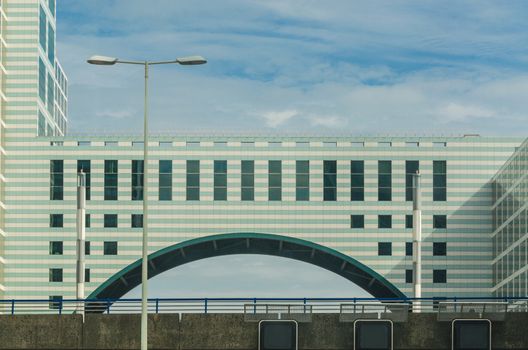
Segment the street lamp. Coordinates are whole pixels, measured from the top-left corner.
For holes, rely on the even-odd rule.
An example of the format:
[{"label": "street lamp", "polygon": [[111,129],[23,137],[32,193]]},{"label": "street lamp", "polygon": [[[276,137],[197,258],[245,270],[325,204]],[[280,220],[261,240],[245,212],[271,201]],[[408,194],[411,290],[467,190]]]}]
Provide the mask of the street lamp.
[{"label": "street lamp", "polygon": [[128,61],[106,56],[95,55],[89,58],[86,62],[96,65],[115,65],[116,63],[140,65],[144,66],[144,134],[143,193],[143,224],[142,247],[142,276],[141,280],[142,284],[141,322],[141,350],[147,350],[147,302],[148,256],[148,76],[150,65],[171,64],[176,63],[182,65],[199,65],[208,62],[201,56],[191,56],[179,58],[169,61]]}]

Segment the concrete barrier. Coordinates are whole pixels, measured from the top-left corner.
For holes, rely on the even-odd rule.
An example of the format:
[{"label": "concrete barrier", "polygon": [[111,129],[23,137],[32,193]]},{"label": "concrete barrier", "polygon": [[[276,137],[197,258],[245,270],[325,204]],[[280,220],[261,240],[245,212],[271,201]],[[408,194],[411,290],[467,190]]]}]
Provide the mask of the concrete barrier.
[{"label": "concrete barrier", "polygon": [[[87,315],[84,324],[80,315],[0,315],[0,349],[84,349],[88,350],[111,349],[139,349],[140,314],[126,314],[106,315]],[[214,349],[251,350],[257,349],[258,324],[254,322],[244,322],[244,314],[184,314],[181,318],[176,314],[149,315],[149,349],[199,350]],[[451,334],[451,322],[437,322],[435,314],[410,314],[407,323],[394,323],[394,341],[395,349],[404,350],[450,350]],[[339,322],[339,314],[313,314],[312,322],[299,323],[299,348],[309,350],[348,350],[353,348],[353,324]],[[528,349],[528,313],[509,313],[504,322],[494,322],[492,327],[493,349],[499,350]]]}]

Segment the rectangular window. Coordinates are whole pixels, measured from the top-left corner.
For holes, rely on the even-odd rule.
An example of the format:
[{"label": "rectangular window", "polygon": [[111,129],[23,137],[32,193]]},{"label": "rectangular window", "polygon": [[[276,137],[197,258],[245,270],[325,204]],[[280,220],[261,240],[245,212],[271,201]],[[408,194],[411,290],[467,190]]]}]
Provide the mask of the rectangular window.
[{"label": "rectangular window", "polygon": [[[39,109],[38,114],[38,135],[41,136],[45,136],[46,134],[46,120],[44,115]],[[55,146],[56,145],[55,142],[52,141],[50,144],[51,146]]]},{"label": "rectangular window", "polygon": [[90,214],[85,214],[85,226],[86,228],[90,228],[91,224],[91,218]]},{"label": "rectangular window", "polygon": [[433,215],[433,228],[436,229],[446,229],[447,227],[447,216],[445,215]]},{"label": "rectangular window", "polygon": [[189,147],[200,147],[200,141],[186,141],[186,146]]},{"label": "rectangular window", "polygon": [[49,254],[52,255],[63,255],[63,242],[61,241],[51,241],[49,245]]},{"label": "rectangular window", "polygon": [[228,145],[226,141],[214,141],[214,147],[219,147],[224,148],[222,147],[227,147],[227,145]]},{"label": "rectangular window", "polygon": [[227,161],[223,160],[214,160],[214,201],[227,201]]},{"label": "rectangular window", "polygon": [[105,160],[104,165],[104,200],[118,200],[118,160]]},{"label": "rectangular window", "polygon": [[280,147],[282,146],[282,142],[278,141],[280,142],[268,142],[268,147]]},{"label": "rectangular window", "polygon": [[405,282],[408,283],[413,283],[413,270],[411,269],[406,269],[405,272]]},{"label": "rectangular window", "polygon": [[413,201],[413,175],[417,173],[419,170],[419,161],[412,160],[408,160],[407,162],[406,160],[406,201]]},{"label": "rectangular window", "polygon": [[364,215],[352,215],[350,216],[351,220],[351,228],[357,228],[355,229],[364,228]]},{"label": "rectangular window", "polygon": [[144,142],[142,141],[132,141],[131,145],[132,145],[133,148],[144,148]]},{"label": "rectangular window", "polygon": [[131,227],[134,228],[142,228],[143,226],[143,214],[132,214],[131,217]]},{"label": "rectangular window", "polygon": [[47,103],[46,102],[46,76],[47,78],[46,68],[43,60],[39,56],[39,97],[43,104]]},{"label": "rectangular window", "polygon": [[392,227],[392,216],[390,215],[378,215],[378,228],[385,229],[393,228]]},{"label": "rectangular window", "polygon": [[392,201],[392,161],[378,161],[378,201]]},{"label": "rectangular window", "polygon": [[447,281],[447,274],[446,270],[433,270],[433,283],[446,283]]},{"label": "rectangular window", "polygon": [[254,161],[250,160],[242,160],[241,163],[241,201],[254,201]]},{"label": "rectangular window", "polygon": [[[51,74],[48,74],[47,85],[48,90],[47,93],[47,108],[51,116],[54,117],[54,81]],[[50,136],[52,135],[47,135]]]},{"label": "rectangular window", "polygon": [[296,163],[296,201],[309,201],[309,177],[310,179],[309,168],[310,168],[308,160],[297,160]]},{"label": "rectangular window", "polygon": [[57,0],[48,0],[49,7],[50,13],[51,11],[52,16],[55,16],[55,1]]},{"label": "rectangular window", "polygon": [[118,242],[114,241],[105,241],[103,245],[103,251],[104,255],[117,255],[118,253]]},{"label": "rectangular window", "polygon": [[63,269],[61,268],[50,268],[49,271],[49,282],[63,282]]},{"label": "rectangular window", "polygon": [[310,146],[310,143],[306,141],[296,141],[296,147],[307,148]]},{"label": "rectangular window", "polygon": [[323,191],[323,201],[337,201],[337,162],[333,161],[325,160],[323,163],[323,183],[324,187]]},{"label": "rectangular window", "polygon": [[55,56],[55,35],[54,30],[50,22],[49,24],[48,22],[48,58],[53,67],[54,66]]},{"label": "rectangular window", "polygon": [[446,256],[447,252],[447,246],[446,242],[434,242],[433,245],[433,256]]},{"label": "rectangular window", "polygon": [[132,193],[131,200],[143,200],[144,168],[144,160],[132,160],[131,167],[132,178],[131,185],[131,195]]},{"label": "rectangular window", "polygon": [[169,200],[168,201],[172,200],[172,160],[159,160],[159,201],[165,200]]},{"label": "rectangular window", "polygon": [[162,148],[168,148],[172,147],[173,144],[172,141],[160,141],[159,143],[159,147]]},{"label": "rectangular window", "polygon": [[90,273],[90,269],[89,268],[85,268],[84,282],[90,282],[90,277],[91,277]]},{"label": "rectangular window", "polygon": [[433,201],[446,201],[447,197],[447,168],[446,161],[433,161]]},{"label": "rectangular window", "polygon": [[90,200],[91,196],[91,161],[89,160],[78,160],[77,163],[77,173],[79,173],[82,171],[85,175],[86,199],[86,200]]},{"label": "rectangular window", "polygon": [[432,145],[433,143],[433,147],[441,147],[439,148],[447,147],[447,143],[445,142],[433,142]]},{"label": "rectangular window", "polygon": [[62,306],[63,297],[61,296],[56,295],[54,296],[49,296],[49,309],[54,310],[60,309]]},{"label": "rectangular window", "polygon": [[390,142],[378,142],[378,146],[381,147],[391,147],[392,145],[392,143]]},{"label": "rectangular window", "polygon": [[241,147],[254,147],[255,145],[256,144],[252,141],[242,141],[241,143]]},{"label": "rectangular window", "polygon": [[105,141],[105,147],[118,147],[118,142],[116,141]]},{"label": "rectangular window", "polygon": [[364,161],[351,161],[351,201],[364,201]]},{"label": "rectangular window", "polygon": [[39,13],[39,42],[41,47],[44,52],[46,52],[46,39],[47,35],[46,31],[47,27],[47,21],[46,14],[42,6],[40,6]]},{"label": "rectangular window", "polygon": [[50,160],[50,200],[63,200],[63,180],[64,176],[63,172],[64,168],[64,160]]},{"label": "rectangular window", "polygon": [[405,143],[406,147],[419,147],[419,142],[407,142]]},{"label": "rectangular window", "polygon": [[413,227],[413,215],[406,215],[405,218],[405,228],[410,229],[414,228]]},{"label": "rectangular window", "polygon": [[405,245],[405,250],[406,256],[412,256],[413,254],[413,242],[406,242]]},{"label": "rectangular window", "polygon": [[270,160],[268,163],[268,182],[269,186],[268,191],[268,197],[269,201],[282,201],[282,162],[279,160]]},{"label": "rectangular window", "polygon": [[91,251],[91,246],[90,241],[85,241],[85,255],[90,255]]},{"label": "rectangular window", "polygon": [[378,245],[378,255],[381,256],[391,256],[392,254],[392,243],[390,242],[379,242]]},{"label": "rectangular window", "polygon": [[104,214],[104,227],[107,228],[117,228],[118,226],[118,215],[116,214]]},{"label": "rectangular window", "polygon": [[328,141],[330,142],[323,142],[323,147],[329,147],[333,148],[337,147],[337,142],[332,142]]},{"label": "rectangular window", "polygon": [[50,227],[55,228],[62,228],[63,226],[63,214],[50,214]]},{"label": "rectangular window", "polygon": [[187,165],[186,186],[186,200],[200,200],[200,160],[187,160],[186,165]]}]

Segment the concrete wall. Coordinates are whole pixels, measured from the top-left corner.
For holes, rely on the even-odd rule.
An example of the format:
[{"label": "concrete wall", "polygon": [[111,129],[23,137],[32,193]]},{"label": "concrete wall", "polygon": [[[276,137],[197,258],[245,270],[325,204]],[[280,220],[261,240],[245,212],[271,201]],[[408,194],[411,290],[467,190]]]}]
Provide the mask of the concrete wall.
[{"label": "concrete wall", "polygon": [[[139,349],[140,315],[87,315],[84,325],[81,317],[76,315],[32,315],[0,316],[0,349]],[[243,314],[186,314],[180,319],[178,315],[169,314],[149,315],[149,349],[179,349],[183,350],[230,349],[244,350],[257,349],[257,323],[244,321]],[[394,331],[395,349],[407,350],[416,349],[438,350],[450,349],[450,322],[437,322],[435,314],[411,314],[407,323],[395,323]],[[299,324],[299,333],[300,349],[322,350],[353,349],[352,323],[340,323],[337,314],[314,314],[312,322]],[[506,321],[493,323],[493,349],[528,349],[528,333],[525,328],[528,323],[528,313],[508,314]]]}]

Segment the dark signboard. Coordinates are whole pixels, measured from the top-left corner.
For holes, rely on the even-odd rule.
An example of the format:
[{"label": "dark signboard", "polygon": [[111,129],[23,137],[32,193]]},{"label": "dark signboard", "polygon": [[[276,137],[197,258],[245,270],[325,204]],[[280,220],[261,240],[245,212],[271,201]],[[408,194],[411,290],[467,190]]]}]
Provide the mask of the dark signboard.
[{"label": "dark signboard", "polygon": [[354,322],[354,350],[393,350],[393,323],[389,320],[358,320]]},{"label": "dark signboard", "polygon": [[284,320],[264,320],[259,322],[259,350],[297,350],[298,338],[298,330],[296,321]]}]

